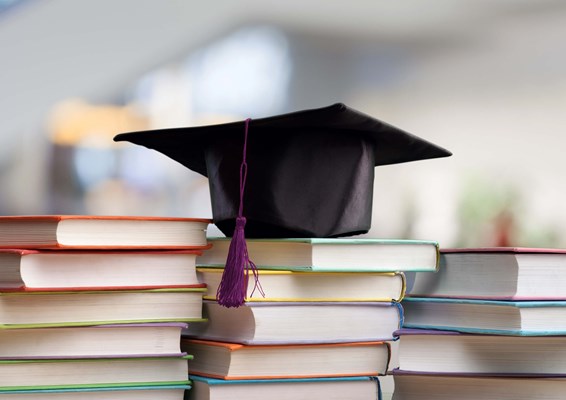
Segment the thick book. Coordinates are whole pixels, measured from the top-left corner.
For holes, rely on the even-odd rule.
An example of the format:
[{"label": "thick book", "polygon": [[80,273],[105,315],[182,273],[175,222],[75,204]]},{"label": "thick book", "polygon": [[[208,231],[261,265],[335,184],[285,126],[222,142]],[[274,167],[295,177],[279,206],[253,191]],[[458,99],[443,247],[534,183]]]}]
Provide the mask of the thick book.
[{"label": "thick book", "polygon": [[336,400],[354,399],[359,400],[378,400],[381,396],[378,377],[347,377],[325,378],[297,379],[249,380],[223,380],[191,375],[192,388],[187,394],[187,400],[222,400],[233,399],[262,400],[266,399],[275,400],[317,399]]},{"label": "thick book", "polygon": [[328,344],[266,345],[246,345],[224,342],[187,339],[183,339],[181,343],[181,349],[194,357],[189,363],[189,371],[193,374],[222,379],[263,379],[350,376],[367,376],[386,375],[390,358],[390,345],[386,342],[363,342]]},{"label": "thick book", "polygon": [[206,323],[191,324],[183,334],[194,338],[248,344],[284,344],[358,342],[392,340],[394,331],[400,327],[403,313],[400,303],[372,302],[368,303],[326,302],[315,303],[287,302],[249,302],[238,308],[226,308],[213,301],[203,301],[203,315],[209,319]]},{"label": "thick book", "polygon": [[84,251],[18,250],[2,249],[0,253],[0,290],[53,290],[70,289],[74,290],[113,289],[143,289],[165,287],[184,287],[201,285],[196,275],[195,260],[200,252],[195,250],[145,251],[134,250],[130,251]]},{"label": "thick book", "polygon": [[144,249],[207,248],[206,229],[211,220],[206,219],[161,217],[123,216],[63,215],[29,215],[25,216],[0,216],[0,248],[53,249]]},{"label": "thick book", "polygon": [[187,323],[147,323],[145,324],[123,324],[88,326],[21,329],[0,329],[0,359],[85,358],[106,358],[152,356],[177,356],[181,354],[180,341],[182,329],[187,328]]},{"label": "thick book", "polygon": [[470,334],[447,331],[424,330],[418,329],[402,329],[395,333],[399,336],[397,356],[400,369],[407,371],[431,374],[459,374],[519,376],[554,375],[566,377],[566,336],[511,336],[480,334]]},{"label": "thick book", "polygon": [[520,378],[504,377],[483,377],[428,375],[406,374],[401,371],[394,371],[395,390],[392,400],[429,400],[446,399],[469,400],[531,400],[535,399],[554,400],[563,400],[566,392],[566,379],[553,379],[537,377]]},{"label": "thick book", "polygon": [[411,328],[453,330],[462,332],[509,335],[566,335],[566,301],[506,301],[436,298],[408,298],[403,301],[403,307],[405,311],[404,327]]},{"label": "thick book", "polygon": [[[436,271],[438,264],[438,243],[433,241],[373,239],[365,238],[358,239],[342,238],[338,239],[328,238],[310,239],[247,239],[247,247],[250,258],[259,269],[272,269],[318,271],[366,271],[385,272],[408,271]],[[197,266],[221,267],[225,265],[231,239],[225,238],[208,238],[213,247],[197,259]]]},{"label": "thick book", "polygon": [[[389,302],[402,300],[405,292],[405,275],[400,272],[316,272],[273,270],[257,270],[262,291],[256,288],[254,279],[248,278],[247,301],[377,301]],[[224,269],[218,268],[197,268],[197,274],[200,282],[207,285],[208,289],[207,299],[215,299]]]},{"label": "thick book", "polygon": [[186,289],[162,289],[117,291],[35,292],[8,292],[0,293],[0,327],[13,328],[61,326],[100,325],[114,323],[158,322],[179,322],[202,321],[202,296],[206,289],[198,288],[188,288]]},{"label": "thick book", "polygon": [[95,385],[106,386],[115,386],[183,384],[188,384],[188,368],[187,361],[191,356],[181,357],[122,358],[106,359],[70,359],[12,360],[0,360],[0,390],[20,390],[52,387],[69,388],[78,388]]},{"label": "thick book", "polygon": [[134,385],[120,386],[102,386],[98,385],[86,386],[78,388],[39,388],[23,390],[4,390],[0,389],[0,397],[4,400],[23,400],[46,399],[77,400],[153,400],[157,399],[162,400],[183,400],[186,391],[190,390],[191,386],[187,384],[177,385],[146,385],[138,386]]},{"label": "thick book", "polygon": [[549,300],[566,299],[566,250],[562,249],[527,248],[475,248],[441,249],[440,267],[437,274],[416,274],[414,283],[408,294],[417,297],[442,297],[494,299],[511,300]]}]

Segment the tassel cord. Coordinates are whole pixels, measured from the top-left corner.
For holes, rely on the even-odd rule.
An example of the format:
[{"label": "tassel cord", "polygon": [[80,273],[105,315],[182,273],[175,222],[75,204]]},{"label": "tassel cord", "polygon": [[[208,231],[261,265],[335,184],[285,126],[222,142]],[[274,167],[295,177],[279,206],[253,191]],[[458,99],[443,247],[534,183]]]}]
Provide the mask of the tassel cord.
[{"label": "tassel cord", "polygon": [[217,300],[219,304],[225,307],[238,307],[244,304],[246,298],[249,279],[249,271],[252,270],[255,283],[250,298],[258,289],[263,297],[266,297],[259,281],[259,276],[256,265],[250,260],[246,243],[244,230],[246,222],[246,218],[243,215],[244,194],[248,168],[246,159],[248,130],[250,119],[245,120],[245,130],[242,160],[240,167],[240,200],[235,229],[230,245],[226,263],[217,292]]}]

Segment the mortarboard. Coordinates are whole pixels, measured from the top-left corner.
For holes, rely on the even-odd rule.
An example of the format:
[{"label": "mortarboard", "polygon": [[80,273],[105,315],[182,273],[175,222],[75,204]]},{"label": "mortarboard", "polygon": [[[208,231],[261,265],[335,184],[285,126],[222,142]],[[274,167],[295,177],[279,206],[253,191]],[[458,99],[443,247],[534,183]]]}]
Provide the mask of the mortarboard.
[{"label": "mortarboard", "polygon": [[[249,167],[245,194],[246,236],[259,238],[298,237],[337,237],[366,233],[370,228],[373,190],[374,166],[393,164],[425,159],[450,156],[450,152],[418,137],[339,103],[326,107],[251,120],[247,148],[247,163]],[[116,136],[114,141],[127,141],[159,151],[192,170],[209,178],[214,223],[226,236],[232,236],[239,207],[239,185],[238,176],[242,159],[245,120],[226,124],[123,133]]]},{"label": "mortarboard", "polygon": [[391,125],[342,104],[338,103],[327,107],[300,111],[265,118],[214,125],[123,133],[116,136],[114,141],[127,141],[159,151],[190,169],[208,177],[210,190],[214,223],[223,233],[236,239],[236,221],[245,203],[245,236],[259,238],[310,237],[339,237],[365,233],[370,229],[375,166],[385,165],[450,156],[449,151]]}]

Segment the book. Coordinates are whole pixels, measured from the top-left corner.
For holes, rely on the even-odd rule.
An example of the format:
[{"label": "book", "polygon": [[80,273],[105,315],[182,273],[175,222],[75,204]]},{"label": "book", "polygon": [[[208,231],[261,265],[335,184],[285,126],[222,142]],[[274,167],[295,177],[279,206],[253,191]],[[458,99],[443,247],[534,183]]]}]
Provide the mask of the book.
[{"label": "book", "polygon": [[120,291],[32,292],[8,292],[0,293],[0,326],[6,328],[61,326],[100,325],[112,323],[157,322],[175,322],[198,321],[202,320],[202,296],[206,289],[200,288],[189,288],[185,289],[161,289]]},{"label": "book", "polygon": [[192,388],[187,394],[187,400],[223,400],[232,399],[263,400],[267,398],[274,400],[318,399],[333,400],[355,399],[360,400],[379,400],[380,394],[379,381],[377,377],[346,377],[328,378],[294,379],[250,380],[222,380],[191,375]]},{"label": "book", "polygon": [[182,329],[188,326],[183,323],[148,323],[144,324],[124,324],[89,326],[22,329],[0,329],[0,359],[85,358],[106,358],[152,356],[179,356],[181,352],[180,347],[180,340]]},{"label": "book", "polygon": [[27,216],[0,216],[0,248],[55,249],[102,249],[106,248],[127,249],[201,248],[207,248],[206,229],[211,220],[206,219],[159,217],[125,216],[62,215],[29,215]]},{"label": "book", "polygon": [[395,383],[395,389],[393,400],[418,400],[447,399],[470,400],[530,400],[534,399],[557,400],[562,400],[566,391],[566,379],[535,378],[488,377],[453,376],[404,374],[395,371],[394,379]]},{"label": "book", "polygon": [[496,248],[477,248],[441,249],[440,266],[438,274],[417,274],[409,295],[419,297],[443,297],[518,300],[566,299],[566,250],[562,249],[527,248]]},{"label": "book", "polygon": [[[247,239],[247,247],[250,258],[259,269],[272,269],[316,271],[366,271],[385,272],[408,271],[436,271],[438,264],[438,243],[431,241],[405,240],[333,238],[310,239]],[[214,246],[197,259],[197,266],[223,267],[226,261],[230,240],[226,238],[209,238],[209,242]]]},{"label": "book", "polygon": [[[405,291],[405,277],[403,273],[397,272],[388,273],[372,272],[316,272],[269,270],[258,270],[259,278],[264,297],[259,290],[255,290],[255,279],[248,279],[247,301],[366,301],[399,301],[403,298]],[[206,284],[209,293],[204,298],[214,300],[222,277],[223,269],[215,268],[197,268],[197,275],[200,282]]]},{"label": "book", "polygon": [[205,286],[200,284],[196,275],[195,262],[198,251],[191,250],[151,251],[86,251],[18,250],[0,249],[0,290],[54,290],[69,289],[73,290],[116,289],[144,289],[166,287]]},{"label": "book", "polygon": [[183,339],[181,343],[181,349],[194,357],[189,363],[189,369],[192,374],[222,379],[264,379],[287,378],[325,377],[342,376],[370,376],[383,375],[387,372],[390,356],[390,348],[388,342],[365,342],[330,344],[265,345],[245,345],[233,343],[188,339]]},{"label": "book", "polygon": [[0,360],[0,389],[21,390],[39,388],[78,388],[95,385],[106,386],[116,386],[182,384],[188,384],[188,371],[187,360],[190,356],[182,357],[123,358],[107,359],[79,359],[51,360],[47,359],[37,360]]},{"label": "book", "polygon": [[0,397],[4,400],[23,400],[44,399],[79,400],[87,399],[92,400],[152,400],[156,399],[165,400],[183,400],[185,392],[191,388],[190,385],[159,385],[129,386],[120,387],[108,386],[86,386],[79,388],[54,388],[19,390],[0,390]]},{"label": "book", "polygon": [[512,336],[477,334],[469,334],[447,331],[441,331],[414,329],[402,329],[395,334],[399,336],[398,356],[400,369],[413,372],[439,374],[461,374],[526,376],[546,375],[560,375],[566,377],[566,336]]},{"label": "book", "polygon": [[316,303],[288,302],[249,302],[238,308],[225,308],[213,301],[203,301],[203,315],[209,319],[206,323],[192,324],[182,334],[193,338],[247,344],[286,344],[360,342],[392,340],[394,331],[400,327],[403,313],[401,305],[397,303],[373,302],[369,303],[325,302]]},{"label": "book", "polygon": [[406,298],[403,302],[403,307],[405,311],[404,327],[411,328],[451,330],[474,333],[513,335],[559,335],[566,334],[566,301],[506,301],[436,298]]}]

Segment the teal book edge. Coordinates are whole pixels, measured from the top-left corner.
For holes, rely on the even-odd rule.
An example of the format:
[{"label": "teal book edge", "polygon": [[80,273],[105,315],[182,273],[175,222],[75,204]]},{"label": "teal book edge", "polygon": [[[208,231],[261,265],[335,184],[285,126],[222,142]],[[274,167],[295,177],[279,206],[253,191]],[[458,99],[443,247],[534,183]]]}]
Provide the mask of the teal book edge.
[{"label": "teal book edge", "polygon": [[465,299],[443,298],[434,298],[412,297],[405,297],[402,302],[441,303],[463,304],[480,305],[484,304],[487,305],[523,308],[531,308],[554,307],[566,307],[566,301],[516,301],[494,300]]},{"label": "teal book edge", "polygon": [[372,376],[339,377],[319,378],[296,378],[274,379],[254,379],[238,380],[232,379],[228,380],[218,379],[194,375],[190,375],[190,381],[199,381],[204,382],[210,385],[241,385],[259,383],[267,384],[272,383],[287,383],[310,382],[358,381],[365,381],[374,380],[379,381],[378,377]]},{"label": "teal book edge", "polygon": [[[518,309],[525,308],[541,308],[566,307],[566,301],[511,301],[489,300],[467,299],[439,298],[427,298],[411,297],[403,299],[402,303],[436,303],[463,304],[481,306],[481,305],[516,308]],[[465,333],[501,335],[520,336],[557,336],[566,335],[566,331],[559,330],[539,331],[535,331],[504,329],[493,329],[466,327],[460,327],[435,325],[403,323],[402,327],[407,328],[424,329],[453,331]]]},{"label": "teal book edge", "polygon": [[191,375],[189,380],[204,382],[210,386],[219,385],[235,385],[258,384],[285,383],[298,383],[321,382],[340,382],[363,381],[372,381],[376,383],[376,400],[382,400],[381,384],[377,376],[340,377],[322,378],[298,378],[276,379],[266,379],[260,380],[256,379],[246,380],[225,380],[205,377],[201,376]]},{"label": "teal book edge", "polygon": [[408,328],[432,330],[445,331],[453,331],[463,333],[496,335],[509,336],[562,336],[566,335],[566,331],[535,331],[513,330],[502,330],[479,328],[458,327],[450,326],[450,327],[438,325],[414,324],[407,323],[402,328]]}]

